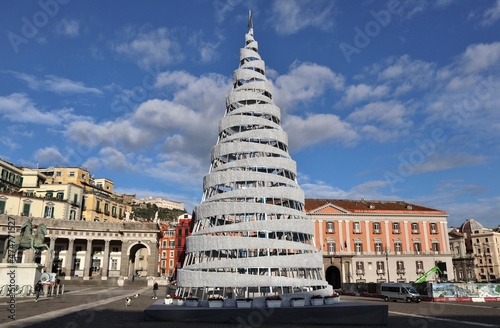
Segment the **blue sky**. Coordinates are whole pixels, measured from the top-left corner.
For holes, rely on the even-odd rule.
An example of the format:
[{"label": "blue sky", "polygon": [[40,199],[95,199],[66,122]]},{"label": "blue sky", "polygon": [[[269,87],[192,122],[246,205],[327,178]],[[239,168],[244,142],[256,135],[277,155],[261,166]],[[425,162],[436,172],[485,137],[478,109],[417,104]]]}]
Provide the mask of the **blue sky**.
[{"label": "blue sky", "polygon": [[312,1],[286,0],[264,1],[223,0],[207,1],[104,1],[42,0],[38,1],[2,1],[0,5],[0,116],[1,122],[0,157],[17,165],[46,167],[52,165],[85,167],[96,177],[114,179],[116,192],[135,194],[139,197],[156,196],[184,202],[190,212],[201,199],[203,176],[208,172],[211,148],[217,140],[218,124],[224,113],[225,96],[231,91],[232,72],[238,67],[240,49],[244,44],[249,9],[253,10],[255,38],[259,43],[259,51],[267,66],[267,76],[274,86],[274,100],[282,110],[282,125],[288,133],[291,155],[297,161],[299,182],[308,198],[403,200],[449,212],[449,225],[455,226],[472,217],[488,227],[496,227],[500,222],[499,138],[500,134],[500,0],[480,1],[431,0],[397,1]]}]

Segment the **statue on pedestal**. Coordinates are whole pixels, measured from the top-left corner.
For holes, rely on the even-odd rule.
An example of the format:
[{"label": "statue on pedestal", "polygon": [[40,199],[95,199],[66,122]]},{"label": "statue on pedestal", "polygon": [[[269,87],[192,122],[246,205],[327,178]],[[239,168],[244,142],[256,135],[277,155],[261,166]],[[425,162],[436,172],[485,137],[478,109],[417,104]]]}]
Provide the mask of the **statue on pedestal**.
[{"label": "statue on pedestal", "polygon": [[43,223],[37,226],[35,233],[33,235],[33,219],[29,218],[21,227],[21,233],[13,239],[7,239],[4,245],[4,256],[8,259],[8,254],[15,254],[18,249],[31,249],[35,251],[40,250],[44,248],[49,250],[49,246],[44,243],[45,236],[47,232],[46,225]]}]

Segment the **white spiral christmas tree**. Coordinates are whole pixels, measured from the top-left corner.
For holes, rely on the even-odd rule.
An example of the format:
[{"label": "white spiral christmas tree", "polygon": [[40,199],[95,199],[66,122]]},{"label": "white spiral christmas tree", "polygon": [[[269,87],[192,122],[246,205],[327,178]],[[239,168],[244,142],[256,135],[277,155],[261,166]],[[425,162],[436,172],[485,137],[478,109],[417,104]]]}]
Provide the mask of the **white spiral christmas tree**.
[{"label": "white spiral christmas tree", "polygon": [[213,294],[219,294],[226,298],[261,297],[277,294],[282,296],[302,294],[324,294],[332,292],[325,280],[322,258],[315,246],[313,222],[307,218],[304,209],[304,194],[296,181],[296,164],[288,152],[288,139],[280,124],[281,120],[280,109],[273,103],[271,87],[265,76],[265,64],[258,52],[258,43],[254,40],[252,18],[250,14],[248,32],[245,36],[245,47],[240,50],[240,65],[233,75],[233,89],[226,98],[226,112],[219,124],[218,142],[212,149],[210,169],[203,182],[203,200],[195,209],[193,233],[186,241],[186,256],[183,268],[177,271],[178,293],[185,296],[194,295],[205,300]]}]

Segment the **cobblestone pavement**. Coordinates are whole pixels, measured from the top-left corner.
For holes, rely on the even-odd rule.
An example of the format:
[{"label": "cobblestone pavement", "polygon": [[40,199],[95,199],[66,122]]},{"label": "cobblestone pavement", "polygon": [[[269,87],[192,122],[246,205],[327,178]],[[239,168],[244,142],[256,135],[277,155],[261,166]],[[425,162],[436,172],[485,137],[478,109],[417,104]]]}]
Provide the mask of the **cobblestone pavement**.
[{"label": "cobblestone pavement", "polygon": [[[13,327],[58,327],[67,328],[90,327],[94,328],[131,327],[165,328],[176,327],[184,328],[193,327],[271,327],[275,328],[298,327],[293,325],[261,325],[256,322],[246,325],[224,324],[150,322],[145,320],[144,309],[156,301],[151,299],[152,288],[138,285],[133,287],[67,287],[65,294],[53,297],[41,298],[36,304],[33,298],[16,298],[15,316],[16,320],[8,319],[8,298],[0,298],[0,328]],[[466,303],[442,304],[422,302],[418,304],[395,303],[389,302],[389,321],[387,327],[453,328],[458,327],[500,327],[500,303]],[[377,303],[383,300],[342,296],[342,302],[351,301]],[[139,298],[132,298],[131,306],[125,307],[125,298],[140,292]],[[158,293],[159,299],[167,293],[165,287],[161,287]],[[316,328],[319,326],[302,326],[304,328]]]}]

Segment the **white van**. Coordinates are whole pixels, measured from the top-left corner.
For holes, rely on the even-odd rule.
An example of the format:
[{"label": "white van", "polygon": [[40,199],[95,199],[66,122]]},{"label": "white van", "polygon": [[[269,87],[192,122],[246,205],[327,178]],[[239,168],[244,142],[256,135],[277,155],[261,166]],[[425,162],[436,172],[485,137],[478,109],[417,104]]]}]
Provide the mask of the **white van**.
[{"label": "white van", "polygon": [[381,294],[382,298],[386,301],[392,300],[395,301],[399,300],[403,300],[409,303],[413,301],[417,303],[421,301],[421,295],[413,288],[411,284],[397,283],[382,283],[381,286]]}]

